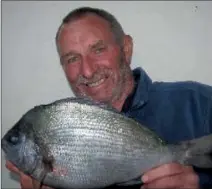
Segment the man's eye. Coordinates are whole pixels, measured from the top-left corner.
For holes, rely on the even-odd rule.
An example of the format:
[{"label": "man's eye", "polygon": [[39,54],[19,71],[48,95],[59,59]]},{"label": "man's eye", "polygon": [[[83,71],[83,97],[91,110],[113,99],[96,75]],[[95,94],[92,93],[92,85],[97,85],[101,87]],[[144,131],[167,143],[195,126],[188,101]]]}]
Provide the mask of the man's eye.
[{"label": "man's eye", "polygon": [[99,54],[100,53],[104,51],[105,49],[105,47],[102,47],[95,49],[95,53]]},{"label": "man's eye", "polygon": [[78,57],[72,57],[68,59],[68,63],[72,63],[77,61],[78,59]]}]

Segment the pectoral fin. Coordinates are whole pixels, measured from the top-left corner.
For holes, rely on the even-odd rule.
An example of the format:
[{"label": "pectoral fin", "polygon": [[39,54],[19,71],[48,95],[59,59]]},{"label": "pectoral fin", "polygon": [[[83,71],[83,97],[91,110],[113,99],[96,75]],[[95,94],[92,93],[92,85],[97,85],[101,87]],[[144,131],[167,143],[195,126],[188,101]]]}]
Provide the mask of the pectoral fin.
[{"label": "pectoral fin", "polygon": [[141,177],[138,177],[138,178],[125,182],[119,183],[115,185],[122,186],[129,186],[143,184],[141,180]]}]

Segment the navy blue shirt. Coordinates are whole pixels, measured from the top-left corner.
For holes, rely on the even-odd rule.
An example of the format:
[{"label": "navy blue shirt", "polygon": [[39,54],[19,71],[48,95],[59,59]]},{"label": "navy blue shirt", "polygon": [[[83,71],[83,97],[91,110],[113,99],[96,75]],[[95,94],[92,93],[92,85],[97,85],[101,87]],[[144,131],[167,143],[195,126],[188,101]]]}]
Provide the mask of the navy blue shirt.
[{"label": "navy blue shirt", "polygon": [[[133,118],[142,124],[153,130],[164,140],[169,143],[175,143],[180,141],[193,139],[205,135],[212,133],[212,87],[204,84],[189,81],[183,82],[153,82],[147,74],[142,68],[137,68],[133,71],[136,84],[134,91],[126,100],[122,110],[126,115]],[[195,170],[199,176],[200,180],[200,186],[205,188],[212,187],[212,169],[201,169],[195,168]]]}]

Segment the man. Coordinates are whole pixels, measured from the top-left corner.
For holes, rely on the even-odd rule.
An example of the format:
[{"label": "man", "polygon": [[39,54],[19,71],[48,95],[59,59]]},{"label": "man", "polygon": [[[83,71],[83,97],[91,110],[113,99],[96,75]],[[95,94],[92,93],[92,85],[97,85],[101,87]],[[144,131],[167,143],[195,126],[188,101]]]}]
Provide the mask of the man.
[{"label": "man", "polygon": [[[65,17],[57,33],[56,40],[57,48],[63,69],[73,91],[76,96],[87,96],[99,101],[111,104],[113,107],[152,129],[161,137],[165,140],[170,143],[191,139],[212,133],[212,87],[204,85],[199,83],[189,82],[167,83],[163,82],[152,82],[148,75],[140,68],[131,71],[130,66],[133,49],[133,42],[131,37],[125,34],[121,26],[113,16],[103,10],[88,8],[85,7],[74,10]],[[212,177],[211,170],[198,169],[194,167],[181,165],[173,162],[173,163],[162,165],[146,172],[141,178],[143,182],[143,188],[181,188],[192,189],[212,187]],[[7,162],[7,168],[21,175],[21,188],[36,188],[39,184],[19,171],[9,162]]]}]

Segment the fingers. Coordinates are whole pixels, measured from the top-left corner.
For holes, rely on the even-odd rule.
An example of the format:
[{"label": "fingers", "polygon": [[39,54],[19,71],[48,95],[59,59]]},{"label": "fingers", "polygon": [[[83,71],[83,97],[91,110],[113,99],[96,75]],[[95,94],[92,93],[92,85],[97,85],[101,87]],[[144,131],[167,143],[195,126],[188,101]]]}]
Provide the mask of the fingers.
[{"label": "fingers", "polygon": [[152,188],[150,189],[159,188],[165,188],[163,189],[167,188],[171,189],[172,188],[180,188],[181,182],[183,182],[179,180],[179,178],[180,180],[179,175],[174,175],[176,176],[164,177],[160,179],[156,180],[155,180],[152,182],[150,182],[144,185],[142,189],[146,189],[150,188],[148,189]]},{"label": "fingers", "polygon": [[[13,172],[14,172],[20,175],[20,181],[21,189],[40,189],[40,182],[37,181],[33,179],[29,176],[25,175],[25,174],[18,170],[18,168],[9,161],[6,161],[6,168]],[[54,189],[47,186],[43,185],[41,189]]]},{"label": "fingers", "polygon": [[6,161],[6,165],[5,165],[7,169],[9,169],[11,171],[20,175],[20,181],[21,189],[33,189],[32,181],[31,177],[30,177],[26,175],[20,171],[19,172],[18,168],[9,161]]},{"label": "fingers", "polygon": [[32,180],[33,188],[34,189],[40,189],[41,183],[35,180]]},{"label": "fingers", "polygon": [[152,182],[152,181],[160,178],[174,175],[179,174],[186,171],[190,171],[192,169],[189,167],[183,166],[177,163],[171,163],[169,164],[165,164],[163,165],[153,169],[145,173],[142,177],[142,181],[145,183]]},{"label": "fingers", "polygon": [[[42,187],[41,187],[41,183],[35,180],[32,180],[32,184],[33,184],[33,189],[54,189],[50,187],[45,185],[42,185]],[[41,188],[40,187],[41,187]]]},{"label": "fingers", "polygon": [[176,175],[165,177],[155,180],[149,183],[143,185],[142,188],[143,189],[156,189],[161,188],[166,189],[164,188],[171,189],[181,188],[190,189],[197,189],[198,187],[198,180],[197,175],[192,172],[190,173],[184,172],[186,173],[181,173]]},{"label": "fingers", "polygon": [[[5,163],[6,168],[13,172],[14,172],[20,175],[20,181],[21,189],[40,189],[40,183],[37,181],[33,179],[29,176],[25,175],[25,174],[18,170],[18,168],[9,161],[6,161],[6,165]],[[47,186],[43,185],[41,189],[54,189]]]},{"label": "fingers", "polygon": [[33,187],[32,178],[28,176],[23,173],[20,173],[20,179],[21,189],[33,189]]},{"label": "fingers", "polygon": [[18,174],[20,174],[20,172],[17,167],[10,162],[11,161],[6,161],[6,164],[5,165],[7,169]]},{"label": "fingers", "polygon": [[199,186],[199,179],[198,177],[191,166],[184,166],[180,164],[176,163],[171,163],[169,164],[165,164],[159,167],[153,169],[147,172],[142,176],[142,180],[145,184],[141,187],[144,188],[152,188],[150,189],[159,188],[169,188],[167,189],[176,188],[183,188],[187,189],[188,188],[193,189],[197,189]]}]

